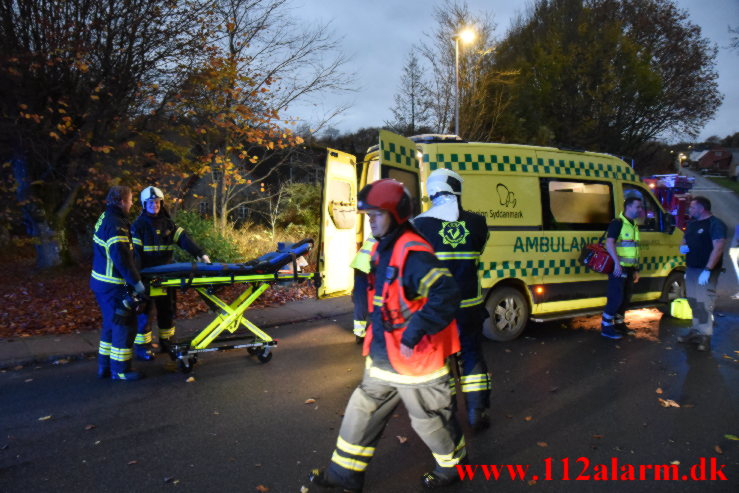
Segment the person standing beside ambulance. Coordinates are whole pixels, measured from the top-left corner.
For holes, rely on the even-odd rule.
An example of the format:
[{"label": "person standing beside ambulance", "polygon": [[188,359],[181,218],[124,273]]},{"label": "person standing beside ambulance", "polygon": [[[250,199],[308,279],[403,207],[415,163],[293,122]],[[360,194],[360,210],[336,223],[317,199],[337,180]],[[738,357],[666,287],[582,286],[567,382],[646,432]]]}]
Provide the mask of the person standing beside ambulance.
[{"label": "person standing beside ambulance", "polygon": [[365,472],[394,409],[402,401],[407,409],[412,427],[431,451],[436,462],[434,470],[423,475],[421,479],[424,488],[434,488],[447,485],[460,480],[456,467],[466,456],[465,441],[453,413],[448,357],[460,350],[454,315],[460,299],[456,283],[449,272],[434,255],[432,248],[415,230],[408,221],[411,214],[411,195],[400,182],[392,179],[382,179],[364,187],[358,195],[358,209],[368,214],[372,234],[378,241],[372,246],[368,291],[370,322],[364,342],[363,354],[367,357],[363,378],[347,404],[334,451],[327,469],[313,469],[308,477],[311,483],[324,488],[341,488],[345,491],[357,492],[363,489]]},{"label": "person standing beside ambulance", "polygon": [[[150,185],[142,191],[140,195],[143,211],[133,224],[132,233],[135,256],[141,268],[152,267],[172,263],[175,245],[185,250],[200,261],[210,263],[210,259],[195,242],[191,240],[183,228],[177,226],[171,218],[163,203],[164,195],[160,189]],[[176,289],[168,287],[166,295],[153,297],[138,318],[138,329],[135,341],[134,352],[137,359],[147,361],[155,358],[150,350],[152,339],[150,317],[154,306],[156,306],[159,335],[160,352],[166,352],[168,343],[175,335],[174,318],[176,311]]]},{"label": "person standing beside ambulance", "polygon": [[432,246],[438,259],[449,269],[458,285],[463,298],[455,314],[461,344],[460,375],[461,390],[465,399],[469,424],[475,432],[489,427],[488,409],[491,387],[491,380],[481,347],[483,323],[488,314],[483,304],[482,291],[478,274],[479,258],[485,248],[489,234],[486,221],[483,216],[461,209],[462,179],[456,172],[443,168],[432,171],[427,180],[427,193],[432,202],[432,208],[413,219],[413,225]]},{"label": "person standing beside ambulance", "polygon": [[686,255],[686,264],[685,283],[687,299],[692,311],[693,319],[692,327],[687,334],[677,337],[680,343],[694,343],[699,351],[708,351],[710,347],[710,340],[713,333],[713,314],[718,278],[722,269],[723,253],[727,235],[727,229],[724,222],[711,214],[711,203],[706,197],[696,196],[691,200],[688,212],[692,220],[688,225],[679,251]]},{"label": "person standing beside ambulance", "polygon": [[628,334],[629,330],[625,322],[625,311],[630,302],[634,283],[639,281],[640,252],[639,245],[639,230],[636,220],[643,215],[643,207],[642,200],[638,197],[627,197],[624,202],[624,211],[610,223],[606,235],[606,248],[614,262],[614,271],[608,276],[607,302],[602,314],[601,335],[607,338],[617,340],[621,339],[623,334]]}]

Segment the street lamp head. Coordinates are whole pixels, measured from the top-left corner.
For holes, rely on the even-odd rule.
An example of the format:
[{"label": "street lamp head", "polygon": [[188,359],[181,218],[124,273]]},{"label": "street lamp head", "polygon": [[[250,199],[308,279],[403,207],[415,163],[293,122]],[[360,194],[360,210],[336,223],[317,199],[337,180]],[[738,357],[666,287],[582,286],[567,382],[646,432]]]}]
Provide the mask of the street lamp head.
[{"label": "street lamp head", "polygon": [[474,30],[470,28],[465,28],[457,34],[458,37],[463,43],[468,44],[475,40],[476,34]]}]

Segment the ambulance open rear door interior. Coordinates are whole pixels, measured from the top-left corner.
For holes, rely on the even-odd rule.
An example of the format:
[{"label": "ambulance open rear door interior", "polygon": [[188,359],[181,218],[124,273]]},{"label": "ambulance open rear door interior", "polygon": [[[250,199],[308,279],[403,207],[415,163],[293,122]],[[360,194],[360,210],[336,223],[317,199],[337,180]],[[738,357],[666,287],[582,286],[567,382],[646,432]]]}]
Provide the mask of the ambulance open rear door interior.
[{"label": "ambulance open rear door interior", "polygon": [[317,294],[320,299],[350,294],[353,286],[353,273],[350,264],[356,252],[357,246],[356,242],[358,222],[357,207],[357,185],[356,162],[355,156],[328,148],[321,208],[321,224],[318,265],[321,281]]}]

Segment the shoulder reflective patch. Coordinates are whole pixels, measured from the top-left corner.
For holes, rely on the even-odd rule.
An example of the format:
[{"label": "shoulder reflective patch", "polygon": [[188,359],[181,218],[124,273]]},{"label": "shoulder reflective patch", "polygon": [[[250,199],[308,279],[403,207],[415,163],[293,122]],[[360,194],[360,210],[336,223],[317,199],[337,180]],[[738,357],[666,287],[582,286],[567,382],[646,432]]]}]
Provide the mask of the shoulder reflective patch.
[{"label": "shoulder reflective patch", "polygon": [[464,244],[470,233],[466,226],[465,221],[456,221],[446,222],[442,221],[442,227],[439,231],[439,235],[442,237],[443,243],[452,246],[452,248],[456,248],[459,244]]}]

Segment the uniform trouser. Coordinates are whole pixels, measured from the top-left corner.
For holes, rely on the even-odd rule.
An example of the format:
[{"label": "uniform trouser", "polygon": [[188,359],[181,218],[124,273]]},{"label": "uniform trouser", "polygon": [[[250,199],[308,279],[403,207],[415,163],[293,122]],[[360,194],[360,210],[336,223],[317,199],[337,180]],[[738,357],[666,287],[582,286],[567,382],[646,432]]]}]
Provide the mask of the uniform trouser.
[{"label": "uniform trouser", "polygon": [[147,347],[152,343],[151,321],[152,315],[155,308],[157,313],[157,322],[159,330],[158,334],[160,341],[163,339],[171,339],[174,335],[175,330],[174,323],[174,318],[176,310],[176,288],[167,288],[167,295],[151,297],[144,308],[142,313],[138,315],[138,328],[135,343],[137,347],[142,346]]},{"label": "uniform trouser", "polygon": [[461,389],[469,412],[474,409],[488,409],[491,390],[491,380],[481,347],[482,339],[482,327],[486,312],[482,305],[457,310],[456,318],[461,347],[461,356],[458,361],[459,365]]},{"label": "uniform trouser", "polygon": [[116,310],[122,306],[122,301],[126,295],[125,287],[121,285],[110,285],[112,287],[94,292],[101,310],[103,322],[101,331],[98,356],[99,370],[110,369],[112,373],[127,373],[131,368],[132,348],[136,332],[135,315],[132,311],[128,317],[121,317],[120,313],[116,316]]},{"label": "uniform trouser", "polygon": [[692,328],[696,330],[701,334],[711,336],[713,333],[713,312],[715,304],[716,294],[716,290],[719,274],[718,270],[712,271],[707,284],[702,286],[698,284],[698,278],[703,271],[701,268],[686,268],[685,281],[687,299],[692,311],[693,318],[692,323]]},{"label": "uniform trouser", "polygon": [[362,488],[365,471],[375,452],[375,448],[388,421],[399,402],[403,402],[408,411],[412,427],[431,451],[436,461],[435,474],[446,477],[457,474],[455,466],[466,454],[464,438],[452,411],[452,398],[447,375],[427,383],[411,385],[398,384],[369,376],[370,370],[366,370],[362,381],[353,393],[346,408],[335,450],[326,473],[329,481],[347,488]]},{"label": "uniform trouser", "polygon": [[607,302],[602,315],[602,325],[611,325],[624,323],[626,309],[630,303],[633,290],[634,269],[629,267],[622,267],[622,272],[621,276],[617,277],[612,273],[608,276],[607,298]]}]

